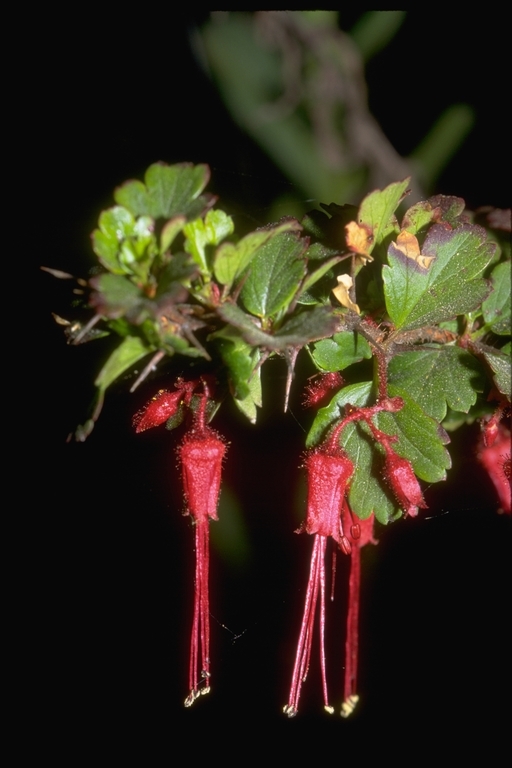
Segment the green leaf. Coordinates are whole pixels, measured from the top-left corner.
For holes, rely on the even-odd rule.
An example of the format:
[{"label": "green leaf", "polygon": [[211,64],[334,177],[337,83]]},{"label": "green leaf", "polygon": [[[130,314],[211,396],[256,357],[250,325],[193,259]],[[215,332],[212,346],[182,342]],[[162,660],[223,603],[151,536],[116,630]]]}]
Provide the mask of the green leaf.
[{"label": "green leaf", "polygon": [[96,378],[95,384],[102,393],[118,378],[133,365],[149,353],[155,349],[148,346],[138,337],[128,335],[112,353]]},{"label": "green leaf", "polygon": [[182,231],[187,220],[186,216],[179,215],[166,222],[162,229],[160,239],[160,251],[162,255],[169,249],[176,236]]},{"label": "green leaf", "polygon": [[488,282],[480,277],[493,255],[495,246],[486,241],[486,233],[480,226],[462,225],[454,230],[447,230],[441,225],[435,225],[430,229],[422,249],[422,255],[435,258],[427,269],[413,259],[406,257],[392,242],[388,249],[389,266],[383,266],[384,290],[388,312],[397,329],[413,329],[443,321],[476,309],[491,290]]},{"label": "green leaf", "polygon": [[221,210],[210,210],[204,219],[198,219],[185,225],[184,228],[184,233],[186,237],[185,246],[185,250],[190,253],[204,274],[209,274],[209,268],[206,257],[205,248],[209,245],[217,245],[227,236],[231,234],[234,230],[233,220]]},{"label": "green leaf", "polygon": [[371,348],[367,341],[361,336],[355,332],[348,331],[335,334],[331,339],[324,339],[315,343],[312,352],[312,356],[315,363],[320,370],[333,372],[342,370],[353,364],[362,360],[371,358],[372,354]]},{"label": "green leaf", "polygon": [[286,219],[278,224],[262,228],[248,234],[237,243],[223,243],[217,250],[214,257],[214,272],[216,279],[229,290],[236,279],[242,275],[263,245],[283,232],[295,232],[300,231],[301,227],[295,219]]},{"label": "green leaf", "polygon": [[370,254],[374,248],[379,245],[390,235],[399,231],[394,214],[400,203],[406,194],[410,179],[406,178],[405,180],[388,185],[384,190],[375,190],[365,197],[360,207],[357,220],[359,224],[364,224],[371,228],[373,235],[373,241],[368,250]]},{"label": "green leaf", "polygon": [[173,333],[164,327],[165,328],[159,328],[159,346],[163,347],[167,353],[171,356],[175,353],[194,358],[205,357],[205,352],[189,343],[183,336]]},{"label": "green leaf", "polygon": [[133,234],[135,221],[130,211],[120,206],[116,206],[102,212],[99,219],[99,228],[92,233],[93,249],[104,267],[115,274],[126,274],[126,269],[119,261],[118,256],[121,242]]},{"label": "green leaf", "polygon": [[256,423],[257,415],[257,408],[262,406],[261,368],[258,364],[260,360],[259,350],[252,347],[244,341],[239,331],[233,328],[227,327],[209,336],[211,340],[215,340],[223,360],[229,370],[230,386],[236,406],[252,423]]},{"label": "green leaf", "polygon": [[[301,288],[302,293],[303,292],[307,291],[325,275],[333,267],[342,260],[342,257],[337,256],[327,260],[319,267],[307,276]],[[333,281],[333,287],[337,284]],[[308,253],[312,250],[311,249],[308,249]]]},{"label": "green leaf", "polygon": [[494,373],[493,379],[496,386],[501,393],[507,396],[510,401],[512,398],[512,380],[511,361],[510,350],[508,354],[503,350],[498,350],[492,351],[487,350],[483,352],[483,356]]},{"label": "green leaf", "polygon": [[183,289],[183,282],[188,282],[198,271],[189,254],[182,252],[174,255],[165,265],[158,275],[158,286],[155,298],[159,298],[166,294],[178,293],[182,293]]},{"label": "green leaf", "polygon": [[451,460],[448,452],[444,446],[450,440],[436,420],[428,416],[416,401],[405,391],[395,386],[390,385],[388,390],[391,397],[400,396],[404,401],[404,409],[395,413],[380,412],[376,419],[377,426],[384,432],[397,435],[398,440],[393,446],[397,453],[410,461],[417,476],[421,479],[431,483],[439,482],[446,479],[446,470],[451,467]]},{"label": "green leaf", "polygon": [[306,271],[306,264],[303,255],[309,243],[308,238],[301,238],[297,232],[285,232],[277,235],[262,245],[253,259],[249,273],[241,294],[242,301],[248,311],[261,318],[270,318],[288,307],[297,292],[298,287]]},{"label": "green leaf", "polygon": [[145,281],[153,259],[157,251],[156,241],[153,233],[154,227],[154,220],[148,216],[142,216],[135,219],[129,211],[121,206],[117,206],[102,212],[99,221],[99,228],[92,233],[93,249],[98,256],[101,263],[112,273],[134,275]]},{"label": "green leaf", "polygon": [[482,308],[485,322],[492,327],[492,331],[499,335],[507,335],[511,333],[511,262],[507,261],[499,264],[494,268],[491,274],[491,280],[493,291],[483,303]]},{"label": "green leaf", "polygon": [[423,409],[427,414],[440,422],[445,418],[448,406],[454,411],[467,413],[477,400],[477,392],[483,391],[484,381],[482,367],[478,360],[468,352],[458,347],[446,346],[440,348],[425,348],[421,350],[408,352],[395,356],[391,361],[388,369],[389,383],[406,391]]},{"label": "green leaf", "polygon": [[229,371],[233,394],[236,399],[242,400],[250,395],[249,382],[253,374],[255,365],[252,346],[243,339],[240,331],[232,327],[228,326],[210,335],[209,340],[215,340],[222,359]]},{"label": "green leaf", "polygon": [[95,308],[97,313],[111,319],[119,318],[140,308],[144,298],[139,288],[130,281],[127,276],[115,274],[102,274],[91,279],[90,283],[96,290],[92,293],[89,304]]},{"label": "green leaf", "polygon": [[[210,177],[210,171],[207,165],[193,165],[189,163],[183,163],[170,166],[163,163],[155,163],[148,168],[145,175],[145,184],[139,181],[129,181],[116,189],[114,195],[116,202],[130,210],[135,215],[149,215],[156,219],[161,217],[169,219],[183,213],[189,218],[195,218],[200,215],[194,203],[206,186]],[[206,200],[201,202],[201,208],[206,204]]]},{"label": "green leaf", "polygon": [[[234,398],[234,401],[239,410],[246,416],[251,423],[255,424],[257,419],[257,409],[262,407],[261,367],[258,367],[251,376],[248,382],[249,393],[243,398]],[[259,359],[259,354],[256,354],[254,360]]]}]

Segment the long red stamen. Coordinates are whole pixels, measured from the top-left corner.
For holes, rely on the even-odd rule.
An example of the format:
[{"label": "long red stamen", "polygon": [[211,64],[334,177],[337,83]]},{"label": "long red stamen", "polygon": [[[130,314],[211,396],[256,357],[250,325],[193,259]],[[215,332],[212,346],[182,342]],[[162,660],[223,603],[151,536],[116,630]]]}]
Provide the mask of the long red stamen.
[{"label": "long red stamen", "polygon": [[345,653],[344,699],[341,710],[342,717],[348,717],[358,700],[357,692],[358,644],[359,630],[359,612],[361,553],[358,545],[352,547],[350,558],[349,593],[349,600],[347,617]]},{"label": "long red stamen", "polygon": [[[378,543],[373,536],[374,515],[351,525],[351,543],[349,585],[348,605],[345,647],[344,698],[341,708],[340,716],[347,718],[353,711],[359,700],[357,688],[360,596],[361,566],[361,548],[369,543],[374,544]],[[343,508],[343,517],[346,526],[354,519],[346,502]]]},{"label": "long red stamen", "polygon": [[226,451],[226,445],[217,433],[205,425],[206,396],[205,394],[196,414],[194,427],[185,437],[178,450],[182,469],[184,492],[187,508],[186,512],[193,518],[195,531],[196,560],[193,621],[192,625],[189,676],[189,684],[190,692],[185,701],[185,707],[191,706],[198,696],[208,693],[210,689],[210,659],[209,586],[208,582],[209,562],[209,519],[217,520],[217,508],[220,490],[222,462]]},{"label": "long red stamen", "polygon": [[[210,667],[209,644],[209,592],[208,585],[209,563],[209,526],[208,521],[203,521],[196,524],[195,529],[196,562],[195,573],[195,583],[194,610],[192,626],[189,673],[189,685],[190,693],[185,701],[185,706],[191,706],[198,696],[209,693]],[[199,646],[201,653],[201,662],[199,665]],[[199,686],[204,683],[204,687]]]},{"label": "long red stamen", "polygon": [[328,696],[326,676],[325,635],[325,556],[327,536],[315,535],[307,590],[303,615],[288,704],[282,710],[290,717],[296,716],[302,684],[306,679],[309,668],[315,616],[318,597],[320,593],[320,613],[319,617],[320,629],[320,661],[325,711],[332,713],[333,709],[328,702]]}]

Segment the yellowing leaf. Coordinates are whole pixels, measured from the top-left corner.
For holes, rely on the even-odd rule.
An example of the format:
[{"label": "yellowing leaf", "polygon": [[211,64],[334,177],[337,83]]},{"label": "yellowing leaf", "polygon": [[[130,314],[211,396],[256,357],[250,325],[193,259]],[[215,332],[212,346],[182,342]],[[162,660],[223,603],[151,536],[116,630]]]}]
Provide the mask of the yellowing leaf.
[{"label": "yellowing leaf", "polygon": [[357,304],[352,301],[349,294],[349,291],[353,284],[353,281],[350,275],[346,274],[342,274],[337,277],[339,285],[332,290],[332,291],[340,303],[360,315],[360,310]]},{"label": "yellowing leaf", "polygon": [[366,260],[373,261],[373,259],[370,255],[369,251],[374,241],[372,229],[368,225],[362,224],[353,221],[345,226],[347,247],[352,251],[365,258]]},{"label": "yellowing leaf", "polygon": [[396,248],[408,258],[412,259],[421,267],[426,270],[427,270],[435,257],[422,255],[418,240],[415,235],[406,230],[402,230],[397,237],[396,244]]}]

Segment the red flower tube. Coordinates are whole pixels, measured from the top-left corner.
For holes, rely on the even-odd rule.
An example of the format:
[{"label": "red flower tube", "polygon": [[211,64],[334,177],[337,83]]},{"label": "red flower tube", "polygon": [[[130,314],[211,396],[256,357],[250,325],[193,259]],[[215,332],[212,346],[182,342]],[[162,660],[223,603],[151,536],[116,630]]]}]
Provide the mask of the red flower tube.
[{"label": "red flower tube", "polygon": [[320,595],[320,659],[324,705],[326,711],[331,713],[335,710],[329,703],[326,676],[326,663],[324,642],[325,626],[325,556],[327,537],[332,537],[346,553],[350,550],[350,544],[344,532],[341,516],[341,511],[348,485],[354,470],[353,463],[337,445],[338,433],[336,430],[329,440],[306,457],[305,466],[308,477],[308,500],[306,521],[301,529],[315,536],[304,609],[288,703],[282,711],[290,717],[296,716],[300,697],[301,687],[307,676],[310,660],[314,621],[318,599]]},{"label": "red flower tube", "polygon": [[210,689],[210,655],[209,650],[210,638],[209,615],[209,519],[217,520],[217,508],[220,491],[222,463],[226,450],[226,444],[216,432],[204,424],[207,395],[204,395],[194,427],[186,436],[178,449],[178,454],[182,470],[186,514],[190,514],[195,525],[195,538],[196,558],[194,608],[191,637],[191,645],[189,671],[189,686],[190,692],[185,701],[185,707],[191,706],[198,696],[208,693]]},{"label": "red flower tube", "polygon": [[220,491],[222,463],[227,447],[221,437],[205,424],[209,390],[206,378],[194,381],[187,381],[177,378],[174,391],[160,390],[133,419],[133,425],[137,433],[165,423],[170,419],[182,421],[184,407],[191,408],[193,393],[201,385],[204,393],[199,396],[199,406],[195,414],[192,428],[185,437],[178,449],[178,456],[181,468],[186,509],[185,513],[192,517],[195,529],[195,546],[196,554],[194,608],[192,626],[189,671],[189,686],[190,692],[185,701],[185,707],[191,706],[198,696],[208,693],[210,689],[210,656],[209,649],[210,639],[209,616],[209,519],[217,520],[217,508]]}]

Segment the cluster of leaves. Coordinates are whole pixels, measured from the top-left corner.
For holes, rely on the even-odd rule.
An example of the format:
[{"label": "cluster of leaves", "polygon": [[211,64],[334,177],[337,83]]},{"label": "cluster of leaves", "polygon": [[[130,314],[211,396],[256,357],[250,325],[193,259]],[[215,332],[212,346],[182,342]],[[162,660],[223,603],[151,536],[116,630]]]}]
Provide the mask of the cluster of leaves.
[{"label": "cluster of leaves", "polygon": [[[346,405],[365,406],[384,393],[404,399],[404,408],[396,413],[379,412],[375,424],[381,431],[398,436],[395,451],[409,460],[419,478],[432,484],[443,479],[450,464],[446,429],[491,410],[487,397],[510,401],[510,249],[498,211],[482,212],[483,227],[458,198],[438,196],[412,206],[398,219],[397,211],[407,193],[408,179],[367,195],[359,208],[329,204],[299,220],[288,218],[236,238],[232,218],[215,207],[216,198],[204,191],[211,175],[206,165],[156,163],[147,170],[144,181],[130,181],[115,190],[115,206],[103,212],[92,238],[93,248],[104,270],[89,281],[88,305],[95,311],[92,320],[71,338],[75,344],[90,338],[93,325],[122,338],[96,378],[99,404],[108,386],[143,358],[149,360],[142,375],[163,358],[178,354],[193,359],[201,358],[249,420],[255,423],[262,398],[260,371],[266,359],[278,355],[288,361],[288,392],[297,355],[305,349],[318,372],[346,371],[347,383],[317,413],[306,441],[309,447],[318,443],[341,416]],[[383,524],[402,514],[381,477],[382,459],[364,425],[353,423],[344,432],[342,445],[358,470],[350,489],[350,507],[363,520],[373,511]],[[98,404],[92,418],[76,431],[78,440],[87,437],[99,412]],[[373,369],[363,362],[373,356],[381,362]]]}]

